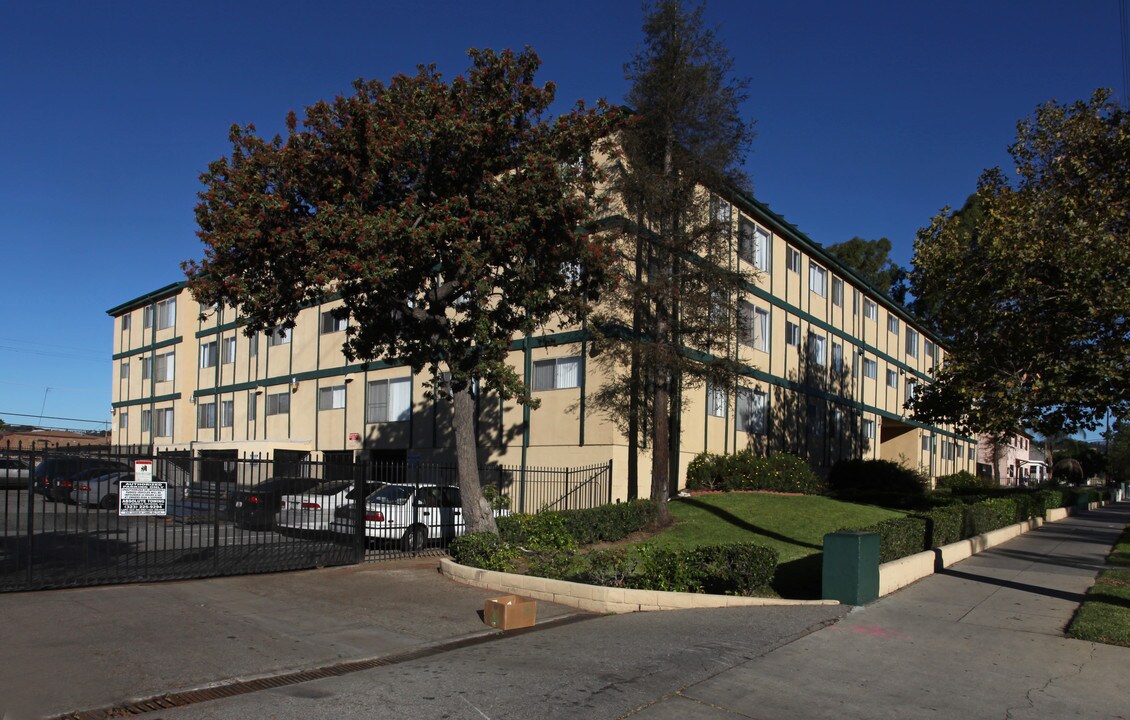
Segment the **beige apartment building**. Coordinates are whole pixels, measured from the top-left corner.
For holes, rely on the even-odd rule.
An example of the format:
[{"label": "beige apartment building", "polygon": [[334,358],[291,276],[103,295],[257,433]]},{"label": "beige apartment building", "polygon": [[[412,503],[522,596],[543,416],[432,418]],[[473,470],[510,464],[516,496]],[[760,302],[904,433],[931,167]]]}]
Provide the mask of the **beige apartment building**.
[{"label": "beige apartment building", "polygon": [[[735,262],[758,272],[741,306],[749,331],[737,347],[745,378],[738,388],[701,387],[688,390],[675,437],[680,486],[688,463],[701,451],[724,453],[751,447],[761,453],[792,452],[806,458],[821,473],[843,458],[883,458],[922,468],[934,476],[976,468],[976,440],[914,419],[903,406],[918,385],[929,382],[944,353],[937,339],[921,328],[905,310],[868,285],[784,219],[750,196],[735,195],[716,202],[716,212],[731,223]],[[451,404],[432,395],[432,378],[391,362],[348,363],[341,350],[346,324],[332,315],[334,300],[303,309],[293,330],[246,336],[235,309],[200,307],[180,281],[113,307],[113,444],[154,446],[157,452],[190,450],[203,456],[344,459],[454,461]],[[587,356],[588,335],[578,328],[513,338],[510,361],[541,404],[535,409],[486,395],[478,398],[477,430],[483,462],[526,467],[574,467],[613,463],[613,499],[626,499],[629,443],[613,422],[585,402],[602,381],[602,370]],[[645,447],[639,454],[640,488],[648,487],[650,455]]]}]

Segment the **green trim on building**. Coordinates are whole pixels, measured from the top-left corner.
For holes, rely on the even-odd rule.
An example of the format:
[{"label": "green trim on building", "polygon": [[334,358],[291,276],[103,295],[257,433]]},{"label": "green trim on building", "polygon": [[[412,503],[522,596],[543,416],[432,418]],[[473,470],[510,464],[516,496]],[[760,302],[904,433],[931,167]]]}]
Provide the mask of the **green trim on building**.
[{"label": "green trim on building", "polygon": [[181,394],[180,392],[153,397],[147,397],[130,400],[118,401],[111,404],[113,408],[133,407],[133,406],[154,404],[164,402],[173,401],[181,399]]},{"label": "green trim on building", "polygon": [[158,300],[164,299],[169,296],[176,295],[187,286],[187,281],[181,281],[170,284],[159,289],[133,299],[107,310],[106,313],[111,316],[116,317],[125,313],[153,303]]},{"label": "green trim on building", "polygon": [[112,360],[117,360],[142,354],[178,344],[184,340],[180,335],[173,338],[159,342],[147,345],[112,355]]}]

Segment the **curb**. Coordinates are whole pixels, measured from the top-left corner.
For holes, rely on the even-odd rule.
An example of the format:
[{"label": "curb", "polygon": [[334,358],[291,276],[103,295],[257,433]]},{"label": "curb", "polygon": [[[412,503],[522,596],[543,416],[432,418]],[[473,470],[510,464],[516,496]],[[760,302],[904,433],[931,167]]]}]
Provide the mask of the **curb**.
[{"label": "curb", "polygon": [[647,611],[755,606],[839,605],[836,600],[801,600],[672,592],[596,586],[579,583],[486,570],[458,564],[447,558],[440,560],[440,570],[447,577],[461,583],[505,594],[513,594],[554,603],[594,613],[616,614]]}]

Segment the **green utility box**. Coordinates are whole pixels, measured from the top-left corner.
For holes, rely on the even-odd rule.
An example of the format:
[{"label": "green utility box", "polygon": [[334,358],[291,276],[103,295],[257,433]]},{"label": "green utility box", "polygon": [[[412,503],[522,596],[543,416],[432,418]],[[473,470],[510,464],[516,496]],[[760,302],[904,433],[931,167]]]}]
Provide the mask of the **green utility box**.
[{"label": "green utility box", "polygon": [[822,574],[822,597],[851,605],[864,605],[878,598],[879,586],[879,537],[878,533],[841,531],[825,535]]}]

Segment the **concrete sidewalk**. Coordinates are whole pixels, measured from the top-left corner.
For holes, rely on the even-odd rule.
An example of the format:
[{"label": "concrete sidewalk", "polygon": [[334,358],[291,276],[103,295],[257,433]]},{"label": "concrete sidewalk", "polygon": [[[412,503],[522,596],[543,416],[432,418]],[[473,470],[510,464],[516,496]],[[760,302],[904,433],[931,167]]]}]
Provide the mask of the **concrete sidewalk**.
[{"label": "concrete sidewalk", "polygon": [[845,616],[838,623],[661,699],[631,715],[638,720],[752,718],[767,720],[794,718],[1040,718],[1130,718],[1127,672],[1130,667],[1130,649],[1067,639],[1062,634],[1121,531],[1130,520],[1130,504],[1121,503],[1049,524],[952,566]]}]

